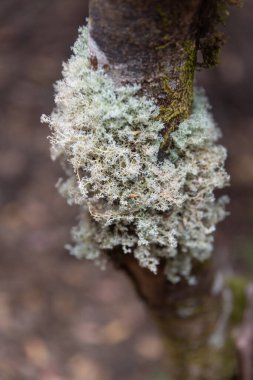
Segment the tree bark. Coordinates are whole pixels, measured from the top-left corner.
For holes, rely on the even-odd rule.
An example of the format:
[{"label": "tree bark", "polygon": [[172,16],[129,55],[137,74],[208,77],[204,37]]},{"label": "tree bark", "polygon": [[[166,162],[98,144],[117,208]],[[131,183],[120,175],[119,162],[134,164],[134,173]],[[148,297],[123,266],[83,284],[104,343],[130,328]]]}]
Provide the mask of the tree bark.
[{"label": "tree bark", "polygon": [[169,145],[169,134],[181,121],[189,116],[192,103],[192,86],[197,54],[197,42],[195,37],[201,6],[201,0],[162,1],[148,0],[129,0],[125,1],[119,0],[91,0],[89,13],[90,37],[89,45],[92,57],[96,57],[98,64],[106,68],[116,84],[133,83],[140,83],[144,91],[158,100],[166,127],[163,133],[165,142],[161,145],[160,159],[162,159]]},{"label": "tree bark", "polygon": [[[103,67],[111,77],[116,85],[137,83],[141,84],[142,93],[155,98],[160,108],[162,120],[165,126],[158,159],[163,161],[170,146],[170,133],[191,113],[194,72],[197,67],[212,65],[216,59],[218,45],[221,41],[215,29],[217,21],[221,21],[224,10],[218,15],[219,5],[224,7],[227,1],[209,0],[128,0],[90,0],[89,23],[89,39],[90,61],[93,68]],[[184,281],[174,285],[169,282],[163,273],[163,264],[161,264],[157,275],[152,274],[149,270],[141,268],[136,260],[130,254],[126,255],[119,250],[108,253],[115,264],[126,272],[134,284],[138,293],[142,298],[161,332],[168,355],[166,361],[168,373],[173,380],[229,380],[235,372],[236,362],[235,348],[231,341],[230,328],[230,317],[233,306],[233,297],[229,289],[225,287],[222,275],[214,265],[215,258],[203,264],[196,264],[194,270],[197,280],[197,285],[190,285]],[[201,62],[197,62],[198,51],[202,54]]]}]

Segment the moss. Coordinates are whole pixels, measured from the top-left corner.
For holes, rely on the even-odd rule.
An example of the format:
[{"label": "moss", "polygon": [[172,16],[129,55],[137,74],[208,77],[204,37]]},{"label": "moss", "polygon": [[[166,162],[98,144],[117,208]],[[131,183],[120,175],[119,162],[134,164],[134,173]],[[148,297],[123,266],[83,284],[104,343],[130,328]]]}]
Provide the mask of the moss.
[{"label": "moss", "polygon": [[222,34],[218,32],[216,32],[209,37],[204,41],[202,41],[201,45],[201,49],[203,61],[200,63],[198,63],[198,66],[201,67],[208,68],[216,66],[219,62],[220,52],[221,46],[223,43],[223,38],[224,38]]},{"label": "moss", "polygon": [[[219,380],[223,380],[232,379],[237,371],[237,359],[233,327],[237,327],[242,321],[246,305],[246,296],[247,280],[244,278],[236,275],[228,278],[226,284],[232,292],[233,298],[233,305],[232,314],[226,325],[226,330],[221,344],[211,344],[209,339],[215,330],[217,325],[217,319],[213,313],[216,309],[218,313],[216,301],[212,298],[205,298],[206,304],[201,304],[201,309],[191,309],[191,313],[179,316],[184,317],[189,317],[182,320],[173,318],[173,313],[168,315],[166,319],[160,321],[158,316],[158,325],[163,333],[165,343],[165,347],[170,357],[173,358],[173,363],[182,371],[179,378],[191,380],[196,379],[196,375],[198,368],[205,368],[204,373],[201,373],[201,380],[213,380],[218,376]],[[194,330],[198,323],[203,326],[203,317],[205,321],[204,327],[202,333],[198,338],[198,344],[196,344],[196,339],[189,338],[189,331]],[[190,305],[177,303],[177,309],[181,307],[188,309]],[[173,338],[173,331],[183,331],[182,335],[178,334]]]},{"label": "moss", "polygon": [[230,277],[229,277],[226,282],[228,286],[232,293],[233,299],[233,308],[231,316],[231,322],[234,326],[238,324],[242,321],[243,317],[247,304],[246,289],[248,284],[247,279],[244,278],[240,276],[235,275]]},{"label": "moss", "polygon": [[[171,133],[177,128],[180,122],[188,118],[192,109],[193,93],[193,81],[196,62],[196,49],[195,42],[191,40],[185,40],[182,45],[182,49],[181,66],[180,66],[177,74],[177,78],[173,78],[163,77],[163,87],[168,99],[167,104],[160,107],[160,117],[163,123],[168,126],[166,132],[163,136],[163,140],[160,149],[164,151],[168,150],[171,141],[170,138]],[[174,89],[170,83],[174,81],[177,83]]]},{"label": "moss", "polygon": [[230,12],[228,8],[232,5],[240,6],[243,2],[240,0],[220,0],[212,1],[208,0],[204,2],[200,12],[199,32],[197,36],[197,43],[198,49],[202,54],[202,62],[197,62],[197,67],[206,68],[210,68],[216,66],[219,62],[219,58],[221,47],[223,46],[225,39],[224,33],[219,30],[219,25],[224,25],[227,18]]},{"label": "moss", "polygon": [[[163,140],[161,144],[158,159],[162,162],[168,153],[171,146],[171,134],[179,125],[182,121],[188,118],[191,112],[193,95],[193,81],[194,73],[197,68],[209,68],[218,65],[220,49],[224,42],[224,34],[219,31],[219,25],[224,24],[229,12],[229,5],[240,5],[240,0],[205,0],[201,5],[198,14],[192,23],[190,30],[185,31],[186,20],[184,18],[190,8],[185,8],[185,3],[176,2],[171,4],[170,13],[163,8],[162,4],[157,4],[157,15],[160,19],[162,33],[159,40],[159,45],[155,47],[157,50],[168,49],[170,58],[172,63],[170,68],[161,68],[161,72],[165,73],[162,80],[163,89],[166,96],[166,100],[160,104],[160,117],[165,126],[162,132]],[[197,54],[199,51],[202,56],[202,62],[197,61]],[[181,40],[180,33],[183,37],[187,32],[188,40]]]},{"label": "moss", "polygon": [[[231,379],[235,372],[237,366],[234,346],[232,340],[228,339],[227,341],[221,349],[217,349],[208,347],[208,345],[206,349],[202,347],[193,355],[189,355],[188,360],[194,368],[195,365],[200,368],[207,367],[213,368],[213,374],[207,373],[206,375],[206,379],[215,379],[218,372],[219,374],[219,380],[224,380]],[[206,380],[203,376],[201,380]]]},{"label": "moss", "polygon": [[[219,61],[219,55],[220,49],[224,41],[224,35],[218,30],[218,26],[224,23],[229,12],[228,9],[231,4],[239,3],[239,0],[207,0],[201,4],[199,12],[191,26],[191,30],[187,32],[188,40],[181,40],[180,35],[184,36],[186,34],[185,27],[186,20],[184,18],[187,13],[187,9],[184,2],[181,3],[177,2],[171,4],[170,12],[164,9],[161,4],[157,4],[157,17],[159,17],[162,25],[161,29],[162,33],[159,40],[159,45],[155,47],[157,50],[164,49],[168,49],[172,64],[172,68],[160,68],[165,73],[162,80],[163,89],[166,96],[166,101],[160,104],[160,117],[165,126],[162,132],[163,140],[160,147],[158,160],[163,161],[168,153],[171,146],[171,133],[176,130],[180,123],[189,117],[192,108],[193,92],[193,83],[194,73],[197,68],[203,67],[207,68],[215,66]],[[202,62],[197,62],[197,54],[200,51],[202,55]]]},{"label": "moss", "polygon": [[[223,346],[218,348],[207,343],[208,339],[208,332],[204,329],[201,343],[201,336],[198,336],[199,341],[198,345],[194,339],[195,344],[188,340],[185,336],[180,339],[175,339],[171,338],[171,330],[169,335],[165,337],[164,330],[162,330],[165,344],[165,349],[170,357],[180,370],[180,377],[175,377],[181,379],[194,380],[197,378],[203,380],[212,380],[217,378],[217,374],[219,374],[218,380],[223,380],[232,379],[237,366],[234,343],[232,339],[229,336]],[[186,333],[185,328],[180,323],[177,328],[174,322],[175,329],[182,330]],[[196,325],[199,321],[193,318],[192,323],[192,330],[194,330]],[[201,372],[201,377],[197,376],[199,370],[205,368],[205,372]],[[167,324],[174,323],[168,319]],[[203,320],[203,314],[201,314],[202,322]],[[183,323],[187,323],[185,319]],[[206,312],[204,316],[205,319]]]}]

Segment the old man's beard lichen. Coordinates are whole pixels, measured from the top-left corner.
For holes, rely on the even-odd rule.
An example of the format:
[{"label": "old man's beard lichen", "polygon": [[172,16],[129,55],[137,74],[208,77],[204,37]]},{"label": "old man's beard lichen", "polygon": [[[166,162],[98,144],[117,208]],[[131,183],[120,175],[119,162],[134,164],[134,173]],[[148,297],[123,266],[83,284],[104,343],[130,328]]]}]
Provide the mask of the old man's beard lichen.
[{"label": "old man's beard lichen", "polygon": [[73,55],[63,68],[63,79],[57,82],[55,99],[56,107],[50,117],[42,115],[42,121],[48,123],[52,131],[51,142],[53,159],[59,158],[65,165],[67,179],[59,181],[59,190],[67,199],[69,204],[79,204],[81,209],[79,225],[73,229],[72,234],[75,245],[68,248],[72,254],[80,258],[85,257],[103,265],[106,260],[105,251],[121,246],[123,254],[133,254],[142,267],[146,267],[155,273],[161,259],[166,260],[165,273],[170,281],[177,282],[182,276],[192,282],[191,270],[193,260],[203,261],[210,257],[213,246],[213,234],[216,225],[226,214],[223,207],[227,202],[227,196],[215,199],[214,190],[228,184],[229,178],[224,168],[226,152],[222,146],[215,144],[221,133],[214,123],[207,100],[201,90],[195,90],[193,109],[190,117],[179,125],[176,131],[171,134],[172,147],[168,158],[161,163],[157,161],[158,150],[162,140],[160,132],[165,127],[159,119],[159,108],[156,103],[155,99],[136,95],[140,88],[138,85],[126,86],[116,86],[107,74],[101,69],[93,71],[89,63],[87,42],[88,34],[87,27],[82,27],[73,49]]}]

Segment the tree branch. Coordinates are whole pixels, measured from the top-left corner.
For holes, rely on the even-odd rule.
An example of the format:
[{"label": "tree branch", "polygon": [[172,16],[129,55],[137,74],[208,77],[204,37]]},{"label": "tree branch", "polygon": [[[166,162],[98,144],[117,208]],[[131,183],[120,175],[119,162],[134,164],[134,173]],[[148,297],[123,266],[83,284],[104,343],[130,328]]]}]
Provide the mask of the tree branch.
[{"label": "tree branch", "polygon": [[[170,147],[170,135],[184,119],[190,115],[192,105],[194,72],[199,67],[209,67],[217,63],[219,49],[224,37],[217,31],[217,24],[224,21],[230,1],[222,0],[163,0],[158,2],[154,0],[90,0],[89,39],[90,62],[94,70],[101,66],[113,80],[115,85],[141,83],[141,93],[156,99],[160,109],[160,118],[166,126],[162,132],[163,138],[158,157],[160,161],[164,160]],[[141,268],[138,262],[131,254],[125,255],[119,249],[108,253],[115,264],[126,272],[132,280],[138,293],[144,301],[162,333],[168,353],[168,372],[174,380],[226,380],[231,377],[235,369],[234,347],[231,343],[229,327],[229,314],[233,306],[229,291],[220,280],[221,276],[214,264],[215,258],[201,265],[196,263],[194,270],[198,283],[191,286],[185,281],[172,285],[163,274],[163,264],[161,264],[157,275],[152,274],[149,270]],[[201,61],[197,62],[198,52],[201,53]],[[214,339],[218,330],[220,339]]]}]

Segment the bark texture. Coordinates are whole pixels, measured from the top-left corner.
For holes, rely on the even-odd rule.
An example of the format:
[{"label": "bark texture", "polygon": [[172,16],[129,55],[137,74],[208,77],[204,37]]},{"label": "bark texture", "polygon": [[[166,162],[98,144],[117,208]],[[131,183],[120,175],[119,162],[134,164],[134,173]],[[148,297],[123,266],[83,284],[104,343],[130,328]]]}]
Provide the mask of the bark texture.
[{"label": "bark texture", "polygon": [[[161,0],[90,0],[89,39],[90,61],[93,68],[102,67],[106,70],[116,84],[140,83],[143,92],[156,98],[160,107],[162,120],[166,126],[163,132],[164,139],[161,145],[158,159],[163,161],[170,146],[170,134],[182,120],[188,117],[191,111],[194,72],[197,67],[213,65],[217,60],[218,49],[223,37],[216,31],[216,24],[225,18],[228,1],[208,0]],[[185,282],[174,285],[168,282],[163,273],[162,264],[157,275],[152,274],[149,270],[141,268],[136,260],[130,255],[124,255],[119,249],[109,253],[113,262],[128,274],[145,303],[162,334],[168,354],[167,361],[168,374],[172,380],[228,380],[235,372],[235,354],[229,331],[230,316],[233,306],[233,299],[231,291],[224,288],[221,275],[210,261],[202,265],[196,264],[194,271],[198,280],[197,286],[190,286]],[[200,63],[196,60],[200,54]]]},{"label": "bark texture", "polygon": [[94,60],[108,69],[111,76],[116,83],[141,83],[142,87],[147,93],[152,95],[158,100],[166,127],[164,134],[164,143],[161,149],[161,160],[168,145],[169,134],[183,118],[188,118],[192,102],[192,85],[197,53],[196,46],[197,42],[195,37],[201,5],[201,0],[181,1],[159,1],[129,0],[125,1],[117,0],[113,1],[91,0],[90,5],[90,49]]},{"label": "bark texture", "polygon": [[157,275],[152,274],[149,270],[141,268],[133,257],[119,252],[114,252],[110,254],[114,262],[121,269],[129,276],[133,283],[139,296],[144,302],[157,326],[165,345],[165,368],[171,380],[212,380],[216,379],[223,380],[232,379],[237,370],[235,348],[231,336],[231,314],[234,306],[232,294],[229,289],[224,287],[224,279],[221,273],[215,270],[213,263],[209,261],[195,268],[195,273],[198,282],[196,286],[191,286],[183,281],[177,284],[170,284],[164,275],[162,265]]}]

